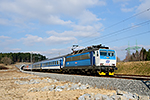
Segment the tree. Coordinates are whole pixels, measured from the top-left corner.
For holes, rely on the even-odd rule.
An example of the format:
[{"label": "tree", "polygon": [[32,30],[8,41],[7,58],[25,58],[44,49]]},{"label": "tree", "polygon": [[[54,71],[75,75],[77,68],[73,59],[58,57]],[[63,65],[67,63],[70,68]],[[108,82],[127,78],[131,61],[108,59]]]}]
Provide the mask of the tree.
[{"label": "tree", "polygon": [[135,61],[139,61],[140,60],[140,56],[138,51],[136,51],[135,56]]},{"label": "tree", "polygon": [[[29,53],[19,53],[21,52],[17,53],[13,53],[9,52],[11,53],[0,53],[0,63],[2,63],[1,60],[2,58],[7,57],[11,59],[12,61],[12,63],[21,62],[31,62],[31,54]],[[46,56],[44,56],[40,54],[32,54],[32,60],[35,62],[43,60],[46,60],[47,59]]]},{"label": "tree", "polygon": [[132,55],[129,55],[129,53],[127,53],[126,58],[122,61],[150,61],[150,48],[147,52],[146,49],[142,48],[139,53],[137,50],[134,54],[133,52]]},{"label": "tree", "polygon": [[9,58],[5,56],[5,57],[2,58],[1,61],[3,63],[6,65],[10,65],[12,62],[13,61]]},{"label": "tree", "polygon": [[150,58],[150,48],[147,53],[146,61],[147,59],[149,62]]},{"label": "tree", "polygon": [[136,59],[135,55],[136,54],[132,53],[132,61],[135,61]]},{"label": "tree", "polygon": [[118,56],[117,58],[117,62],[121,62],[120,58]]},{"label": "tree", "polygon": [[143,47],[140,52],[140,61],[145,61],[147,57],[147,52]]},{"label": "tree", "polygon": [[122,61],[126,62],[130,61],[130,59],[131,55],[128,51],[127,54],[124,60]]}]

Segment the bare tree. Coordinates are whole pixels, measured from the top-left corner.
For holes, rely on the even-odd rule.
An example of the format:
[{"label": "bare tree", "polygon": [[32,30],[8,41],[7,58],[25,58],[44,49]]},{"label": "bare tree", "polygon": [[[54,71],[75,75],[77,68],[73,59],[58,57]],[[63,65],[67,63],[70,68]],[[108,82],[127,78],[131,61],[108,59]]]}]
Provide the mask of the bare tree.
[{"label": "bare tree", "polygon": [[122,61],[126,62],[130,61],[131,54],[128,52],[127,53],[125,59]]},{"label": "bare tree", "polygon": [[143,47],[140,52],[140,59],[141,61],[145,61],[147,57],[147,52]]},{"label": "bare tree", "polygon": [[120,58],[118,56],[117,58],[117,62],[121,62]]},{"label": "bare tree", "polygon": [[1,62],[5,64],[5,65],[9,65],[13,62],[12,61],[11,59],[7,57],[3,57],[1,60]]}]

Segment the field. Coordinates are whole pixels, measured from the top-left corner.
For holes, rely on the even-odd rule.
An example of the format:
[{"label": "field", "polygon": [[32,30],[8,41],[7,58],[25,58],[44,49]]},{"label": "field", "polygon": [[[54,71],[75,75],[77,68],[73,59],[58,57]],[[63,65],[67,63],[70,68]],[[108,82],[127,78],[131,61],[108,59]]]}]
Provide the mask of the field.
[{"label": "field", "polygon": [[150,61],[138,61],[136,62],[118,62],[117,65],[118,70],[115,71],[115,74],[122,74],[137,75],[149,75],[150,77]]},{"label": "field", "polygon": [[[0,70],[0,100],[76,100],[81,96],[84,94],[88,94],[92,93],[94,95],[98,94],[108,95],[110,96],[116,93],[116,91],[114,90],[108,90],[95,88],[91,87],[88,89],[81,89],[71,90],[55,91],[51,91],[47,88],[46,87],[54,86],[54,89],[56,89],[56,87],[64,86],[69,84],[70,86],[74,86],[75,83],[59,81],[55,81],[50,79],[51,78],[44,77],[40,77],[35,75],[23,73],[18,70],[15,66],[15,64],[6,66],[2,64],[0,64],[1,68],[3,67],[7,67],[9,69],[6,69]],[[51,81],[46,81],[49,80]],[[34,83],[35,82],[37,83]]]}]

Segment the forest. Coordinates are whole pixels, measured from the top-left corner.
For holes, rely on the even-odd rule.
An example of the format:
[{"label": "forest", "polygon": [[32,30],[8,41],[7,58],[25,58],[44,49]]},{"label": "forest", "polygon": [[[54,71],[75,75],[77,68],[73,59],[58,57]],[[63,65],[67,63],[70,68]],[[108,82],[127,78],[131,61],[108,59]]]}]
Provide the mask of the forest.
[{"label": "forest", "polygon": [[123,61],[125,62],[132,61],[150,61],[150,48],[147,52],[147,50],[143,48],[139,51],[135,51],[137,52],[130,54],[128,51],[126,57]]},{"label": "forest", "polygon": [[31,58],[32,56],[32,61],[33,63],[36,62],[48,59],[46,58],[47,57],[40,54],[38,54],[32,53],[34,54],[28,53],[22,53],[18,52],[20,53],[0,53],[0,63],[3,63],[7,65],[8,64],[13,64],[17,62],[31,62]]}]

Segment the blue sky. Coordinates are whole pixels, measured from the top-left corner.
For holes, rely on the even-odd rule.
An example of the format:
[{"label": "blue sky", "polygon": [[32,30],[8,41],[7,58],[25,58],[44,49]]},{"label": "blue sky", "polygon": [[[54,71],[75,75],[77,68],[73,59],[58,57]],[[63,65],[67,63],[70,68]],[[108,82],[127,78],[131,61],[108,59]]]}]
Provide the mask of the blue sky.
[{"label": "blue sky", "polygon": [[115,49],[119,58],[124,59],[126,52],[125,50],[128,46],[128,42],[131,46],[135,46],[137,40],[138,46],[143,47],[146,49],[150,49],[150,42],[149,38],[150,34],[150,10],[146,10],[150,8],[150,0],[0,0],[0,52],[6,53],[7,52],[29,52],[40,53],[50,58],[55,57],[53,56],[63,55],[71,52],[71,48],[73,44],[78,44],[80,49],[81,48],[93,45],[97,45],[101,43],[106,46],[108,46],[112,49]]}]

